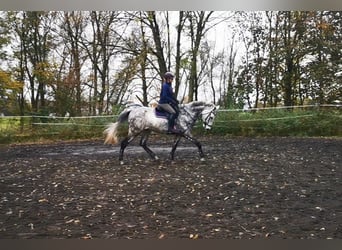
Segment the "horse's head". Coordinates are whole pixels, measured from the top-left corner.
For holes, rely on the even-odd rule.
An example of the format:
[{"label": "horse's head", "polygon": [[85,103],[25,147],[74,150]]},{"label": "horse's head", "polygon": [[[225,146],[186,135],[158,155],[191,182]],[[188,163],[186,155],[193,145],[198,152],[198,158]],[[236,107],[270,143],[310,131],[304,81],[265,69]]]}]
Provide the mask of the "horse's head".
[{"label": "horse's head", "polygon": [[211,103],[207,103],[209,104],[206,104],[202,112],[201,111],[202,116],[203,126],[206,130],[210,130],[212,127],[217,111],[219,108],[219,106],[215,106],[215,105]]}]

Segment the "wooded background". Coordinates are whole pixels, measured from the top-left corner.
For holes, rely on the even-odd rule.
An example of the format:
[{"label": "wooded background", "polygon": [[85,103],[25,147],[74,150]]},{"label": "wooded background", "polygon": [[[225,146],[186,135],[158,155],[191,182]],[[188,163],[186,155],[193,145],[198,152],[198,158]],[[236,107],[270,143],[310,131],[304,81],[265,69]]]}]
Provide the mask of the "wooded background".
[{"label": "wooded background", "polygon": [[[20,11],[16,12],[2,11],[0,15],[0,113],[7,115],[46,114],[53,113],[62,116],[67,114],[71,116],[113,114],[120,105],[137,97],[146,105],[153,100],[157,101],[163,72],[170,71],[175,73],[174,89],[181,102],[206,99],[227,108],[258,107],[271,107],[310,104],[329,104],[342,101],[342,26],[341,11],[262,11],[258,12],[168,11],[69,11]],[[213,42],[213,34],[222,30],[226,31]]]}]

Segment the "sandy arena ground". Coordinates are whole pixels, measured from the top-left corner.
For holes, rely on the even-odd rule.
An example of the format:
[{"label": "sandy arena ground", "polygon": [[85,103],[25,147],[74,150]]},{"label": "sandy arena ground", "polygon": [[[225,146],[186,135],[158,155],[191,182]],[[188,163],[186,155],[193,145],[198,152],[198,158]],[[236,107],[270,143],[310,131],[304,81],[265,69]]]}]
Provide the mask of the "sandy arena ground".
[{"label": "sandy arena ground", "polygon": [[342,140],[326,138],[231,138],[204,136],[200,138],[207,161],[200,162],[196,148],[191,144],[182,140],[172,162],[168,159],[173,137],[151,137],[150,147],[159,155],[160,160],[151,160],[143,149],[138,146],[138,141],[127,147],[125,155],[125,165],[120,165],[118,159],[118,146],[103,145],[103,141],[90,141],[29,145],[0,146],[0,239],[53,238],[112,239],[242,239],[259,238],[312,239],[342,238]]}]

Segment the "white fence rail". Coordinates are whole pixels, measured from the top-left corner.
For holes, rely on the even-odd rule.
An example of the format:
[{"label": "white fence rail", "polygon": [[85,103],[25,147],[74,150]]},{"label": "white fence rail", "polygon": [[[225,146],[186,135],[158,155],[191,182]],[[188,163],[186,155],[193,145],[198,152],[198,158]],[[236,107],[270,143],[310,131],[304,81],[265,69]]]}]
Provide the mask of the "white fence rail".
[{"label": "white fence rail", "polygon": [[273,110],[294,109],[298,109],[313,108],[317,108],[317,109],[326,107],[335,108],[342,108],[342,105],[340,104],[318,104],[314,105],[307,105],[293,106],[289,106],[271,107],[254,108],[240,109],[221,109],[218,111],[223,112],[243,112],[254,111],[269,110]]}]

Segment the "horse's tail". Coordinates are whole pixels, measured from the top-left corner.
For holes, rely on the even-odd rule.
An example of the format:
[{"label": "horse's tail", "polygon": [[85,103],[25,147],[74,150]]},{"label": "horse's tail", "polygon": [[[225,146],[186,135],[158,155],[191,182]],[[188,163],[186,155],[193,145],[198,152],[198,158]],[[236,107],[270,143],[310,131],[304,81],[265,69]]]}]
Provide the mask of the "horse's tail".
[{"label": "horse's tail", "polygon": [[118,118],[117,122],[109,124],[105,130],[104,129],[104,134],[106,135],[104,143],[107,144],[117,144],[118,142],[118,129],[120,124],[128,120],[129,113],[130,113],[132,109],[133,108],[129,107],[122,112],[120,114]]}]

